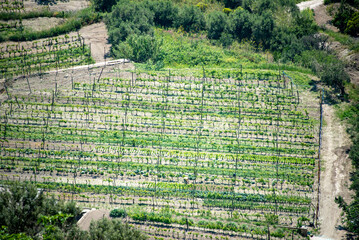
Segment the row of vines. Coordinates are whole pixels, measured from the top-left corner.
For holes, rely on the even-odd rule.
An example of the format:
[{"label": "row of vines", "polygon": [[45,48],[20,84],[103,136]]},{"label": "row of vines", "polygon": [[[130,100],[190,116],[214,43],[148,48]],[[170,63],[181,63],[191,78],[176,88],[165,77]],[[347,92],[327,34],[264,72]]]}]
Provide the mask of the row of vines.
[{"label": "row of vines", "polygon": [[0,78],[10,78],[19,75],[29,75],[37,73],[41,74],[51,69],[68,68],[77,65],[89,64],[94,63],[93,59],[91,57],[91,52],[89,47],[85,43],[85,39],[79,35],[65,35],[62,37],[49,38],[43,40],[26,43],[13,43],[0,46]]}]

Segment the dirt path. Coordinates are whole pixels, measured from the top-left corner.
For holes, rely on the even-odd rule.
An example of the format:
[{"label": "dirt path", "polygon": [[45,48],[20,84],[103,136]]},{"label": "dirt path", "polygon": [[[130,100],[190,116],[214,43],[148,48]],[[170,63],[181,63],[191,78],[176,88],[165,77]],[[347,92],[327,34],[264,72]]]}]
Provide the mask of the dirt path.
[{"label": "dirt path", "polygon": [[343,196],[348,201],[350,198],[348,187],[349,182],[350,162],[348,158],[347,150],[349,149],[350,141],[346,132],[346,128],[342,123],[335,115],[335,111],[333,107],[328,105],[324,105],[324,118],[322,154],[321,158],[322,160],[321,185],[320,207],[319,218],[321,226],[320,234],[324,237],[334,239],[341,239],[344,237],[346,232],[340,229],[341,221],[341,211],[335,203],[334,201],[335,197],[339,195]]},{"label": "dirt path", "polygon": [[91,52],[92,56],[96,62],[101,62],[105,61],[105,57],[106,55],[106,60],[109,60],[108,56],[109,54],[110,49],[110,45],[107,40],[108,36],[106,27],[104,23],[100,22],[101,23],[98,23],[83,27],[79,32],[85,39],[85,43],[88,45],[91,45]]},{"label": "dirt path", "polygon": [[325,26],[325,28],[329,29],[335,32],[338,32],[338,29],[334,26],[330,24],[332,17],[327,14],[327,7],[323,4],[320,5],[314,9],[314,13],[315,13],[314,17],[316,22],[318,25],[319,26]]},{"label": "dirt path", "polygon": [[91,221],[94,221],[99,220],[105,217],[108,218],[109,218],[109,210],[106,210],[103,209],[99,210],[92,210],[88,212],[78,221],[78,225],[81,230],[89,230],[90,225]]},{"label": "dirt path", "polygon": [[308,1],[302,2],[296,5],[298,6],[300,10],[303,10],[307,8],[314,9],[320,5],[322,5],[324,2],[324,0],[311,0],[313,1]]}]

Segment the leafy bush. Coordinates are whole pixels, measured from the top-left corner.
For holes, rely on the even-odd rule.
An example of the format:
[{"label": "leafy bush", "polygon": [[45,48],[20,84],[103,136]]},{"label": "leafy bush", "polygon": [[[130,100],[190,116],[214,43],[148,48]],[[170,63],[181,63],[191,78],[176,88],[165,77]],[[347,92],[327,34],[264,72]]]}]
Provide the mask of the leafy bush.
[{"label": "leafy bush", "polygon": [[[33,184],[17,182],[13,182],[8,185],[4,185],[0,191],[0,226],[5,226],[7,233],[12,234],[25,233],[25,234],[33,237],[50,225],[51,225],[52,232],[46,232],[47,236],[55,234],[63,239],[65,234],[64,230],[69,230],[75,226],[76,221],[75,217],[79,215],[80,211],[74,202],[65,203],[61,201],[58,201],[53,198],[46,198],[42,191],[38,192],[37,187]],[[46,220],[52,220],[50,222]]]},{"label": "leafy bush", "polygon": [[110,12],[112,8],[118,1],[119,0],[91,0],[92,4],[94,7],[96,11],[106,12]]},{"label": "leafy bush", "polygon": [[242,0],[221,0],[221,2],[223,2],[227,8],[232,8],[232,9],[236,8],[242,4]]},{"label": "leafy bush", "polygon": [[233,11],[235,12],[230,15],[230,21],[229,19],[230,25],[230,30],[235,39],[239,40],[240,41],[244,39],[250,39],[252,35],[252,26],[254,22],[254,15],[250,14],[248,11],[242,10]]},{"label": "leafy bush", "polygon": [[115,6],[112,11],[105,20],[109,31],[109,41],[114,45],[116,45],[123,41],[125,41],[129,36],[134,34],[139,35],[153,35],[153,28],[152,30],[154,14],[141,3],[131,2],[121,3]]},{"label": "leafy bush", "polygon": [[267,12],[264,13],[264,14],[253,19],[252,31],[253,39],[257,42],[255,43],[262,45],[265,49],[269,48],[270,44],[270,39],[272,38],[272,34],[274,27],[274,20],[271,13]]},{"label": "leafy bush", "polygon": [[120,221],[116,220],[110,220],[106,218],[104,218],[100,220],[95,222],[91,222],[88,239],[91,240],[104,239],[113,240],[117,239],[128,240],[143,240],[147,239],[147,236],[146,236],[141,232],[133,227],[129,226],[128,224],[124,224]]},{"label": "leafy bush", "polygon": [[132,60],[136,62],[146,62],[151,59],[154,63],[155,62],[162,60],[161,49],[162,42],[153,37],[148,35],[140,36],[134,34],[129,36],[126,41],[112,47],[112,51],[113,55],[119,58],[127,58]]},{"label": "leafy bush", "polygon": [[334,26],[335,26],[343,33],[344,33],[347,27],[349,21],[354,13],[354,10],[350,7],[345,4],[341,4],[339,8],[337,13],[335,15],[332,22]]},{"label": "leafy bush", "polygon": [[123,218],[127,217],[127,213],[125,209],[113,209],[110,213],[110,217],[115,218]]},{"label": "leafy bush", "polygon": [[189,218],[182,217],[178,222],[178,223],[182,225],[187,225],[188,223],[188,226],[193,226],[194,224],[193,220]]},{"label": "leafy bush", "polygon": [[[354,7],[359,8],[359,0],[345,0],[345,4],[346,3]],[[325,5],[332,3],[339,3],[343,1],[341,0],[324,0],[324,4],[327,4]]]},{"label": "leafy bush", "polygon": [[237,224],[233,222],[230,222],[225,225],[224,230],[234,231],[238,231],[238,226]]},{"label": "leafy bush", "polygon": [[167,28],[172,26],[174,21],[177,17],[178,11],[178,6],[174,5],[172,1],[165,0],[155,1],[150,1],[150,0],[146,2],[146,6],[153,12],[154,16],[154,23],[159,26]]},{"label": "leafy bush", "polygon": [[273,233],[272,231],[271,236],[279,238],[284,238],[285,236],[283,229],[279,228],[277,228]]},{"label": "leafy bush", "polygon": [[334,63],[322,65],[321,74],[321,81],[327,85],[332,87],[343,95],[345,94],[345,84],[349,82],[350,82],[350,80],[349,76],[345,71],[343,65],[339,62],[335,63]]},{"label": "leafy bush", "polygon": [[201,220],[197,222],[197,225],[198,227],[207,228],[208,224],[208,222],[204,220]]},{"label": "leafy bush", "polygon": [[359,12],[357,12],[352,15],[352,16],[348,21],[345,31],[345,33],[346,33],[353,36],[358,36],[359,32]]},{"label": "leafy bush", "polygon": [[316,23],[314,18],[314,14],[312,10],[308,9],[301,11],[298,15],[296,19],[295,31],[298,38],[300,38],[304,36],[315,34],[318,30],[318,27]]},{"label": "leafy bush", "polygon": [[220,39],[224,31],[228,28],[227,17],[225,14],[225,13],[218,11],[213,11],[208,15],[207,26],[207,35],[209,39]]},{"label": "leafy bush", "polygon": [[205,29],[205,22],[204,15],[200,9],[198,8],[199,7],[186,5],[181,8],[180,9],[177,18],[174,22],[174,26],[178,28],[182,27],[186,32],[197,32]]}]

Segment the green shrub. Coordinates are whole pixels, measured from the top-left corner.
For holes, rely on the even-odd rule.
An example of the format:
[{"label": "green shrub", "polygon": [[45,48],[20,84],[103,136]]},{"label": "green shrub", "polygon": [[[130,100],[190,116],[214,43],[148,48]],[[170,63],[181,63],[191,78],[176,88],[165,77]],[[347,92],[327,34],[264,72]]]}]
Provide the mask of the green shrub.
[{"label": "green shrub", "polygon": [[139,35],[153,35],[153,28],[152,30],[154,16],[152,12],[143,5],[145,4],[134,2],[121,3],[115,6],[110,14],[105,19],[107,25],[109,37],[109,41],[114,45],[116,45],[123,41],[125,41],[129,36],[134,34]]},{"label": "green shrub", "polygon": [[276,229],[273,233],[272,231],[270,235],[274,237],[280,238],[284,238],[285,236],[283,229],[277,228],[279,229]]},{"label": "green shrub", "polygon": [[201,220],[197,222],[197,225],[198,227],[207,228],[208,222],[204,220]]},{"label": "green shrub", "polygon": [[161,53],[161,48],[162,42],[153,37],[146,35],[143,36],[139,35],[132,35],[127,38],[125,42],[123,42],[112,48],[112,53],[118,58],[127,58],[140,63],[146,62],[151,59],[154,63],[155,62],[162,60]]},{"label": "green shrub", "polygon": [[94,7],[96,11],[106,12],[110,12],[112,8],[118,1],[119,0],[91,0],[92,4]]},{"label": "green shrub", "polygon": [[358,36],[359,32],[359,12],[357,12],[352,15],[352,16],[348,21],[345,31],[345,33],[346,33],[353,36]]},{"label": "green shrub", "polygon": [[252,28],[255,18],[254,20],[255,15],[251,14],[247,11],[235,11],[234,13],[230,15],[230,20],[229,18],[230,26],[230,31],[233,36],[240,41],[244,39],[250,39],[252,36]]},{"label": "green shrub", "polygon": [[[112,239],[133,240],[144,240],[149,238],[143,233],[127,223],[125,224],[118,220],[110,220],[104,217],[103,219],[96,221],[91,222],[89,232],[85,239],[93,240],[104,239]],[[77,238],[72,238],[75,239]]]},{"label": "green shrub", "polygon": [[334,26],[335,26],[343,33],[344,33],[347,27],[349,21],[354,13],[354,10],[350,7],[345,4],[341,4],[339,8],[337,13],[335,15],[332,22]]},{"label": "green shrub", "polygon": [[205,27],[205,22],[204,15],[200,9],[198,8],[199,7],[186,5],[181,8],[180,9],[177,18],[174,22],[175,27],[179,28],[182,27],[187,32],[197,32],[203,30]]},{"label": "green shrub", "polygon": [[207,20],[207,35],[209,39],[220,39],[224,31],[228,28],[227,17],[225,14],[225,13],[218,11],[214,11],[209,14]]},{"label": "green shrub", "polygon": [[201,11],[205,12],[207,10],[208,6],[208,4],[201,2],[200,2],[196,5]]},{"label": "green shrub", "polygon": [[224,230],[237,231],[238,231],[238,226],[237,224],[233,222],[230,222],[225,225]]},{"label": "green shrub", "polygon": [[350,80],[349,75],[345,72],[344,67],[340,62],[336,62],[338,63],[327,64],[323,65],[321,71],[321,81],[327,85],[332,87],[342,95],[346,94],[345,93],[345,84],[349,82],[350,82]]},{"label": "green shrub", "polygon": [[113,209],[110,213],[110,217],[115,218],[123,218],[127,217],[127,213],[125,209]]},{"label": "green shrub", "polygon": [[159,1],[147,1],[146,4],[147,8],[148,8],[153,12],[154,16],[154,22],[157,26],[166,27],[164,28],[172,27],[174,21],[177,17],[178,11],[178,6],[174,5],[172,1],[165,0],[161,0]]}]

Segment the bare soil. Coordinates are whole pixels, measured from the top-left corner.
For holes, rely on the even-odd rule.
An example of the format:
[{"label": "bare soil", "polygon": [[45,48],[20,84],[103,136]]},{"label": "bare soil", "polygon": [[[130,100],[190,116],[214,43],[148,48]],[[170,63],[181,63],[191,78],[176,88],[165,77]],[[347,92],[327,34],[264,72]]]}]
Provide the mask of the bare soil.
[{"label": "bare soil", "polygon": [[323,131],[322,154],[321,158],[322,164],[321,178],[320,195],[320,203],[319,218],[321,226],[321,230],[320,232],[323,237],[335,239],[343,239],[347,231],[341,230],[341,210],[334,201],[337,196],[343,196],[347,202],[350,198],[350,194],[348,188],[349,184],[349,173],[351,169],[350,160],[347,153],[350,146],[350,140],[346,132],[346,127],[335,115],[335,111],[333,107],[328,105],[324,105],[324,124]]},{"label": "bare soil", "polygon": [[103,218],[110,218],[109,214],[109,210],[102,209],[100,210],[92,210],[87,213],[78,221],[78,225],[81,230],[89,230],[90,225],[91,221],[95,221],[99,220]]},{"label": "bare soil", "polygon": [[308,8],[310,9],[314,9],[320,5],[324,3],[324,0],[310,0],[312,1],[308,1],[302,2],[298,4],[297,5],[300,10],[303,10]]},{"label": "bare soil", "polygon": [[47,30],[52,28],[63,23],[64,23],[65,20],[63,18],[59,18],[51,17],[53,18],[45,17],[41,17],[39,18],[31,19],[27,19],[23,20],[23,26],[28,29],[30,29],[34,31],[38,31]]},{"label": "bare soil", "polygon": [[102,62],[106,60],[110,60],[109,55],[110,48],[111,46],[108,42],[107,40],[108,36],[106,27],[104,23],[100,22],[101,23],[98,23],[83,27],[79,32],[81,36],[85,37],[85,43],[90,46],[91,46],[91,54],[95,61],[98,62]]},{"label": "bare soil", "polygon": [[335,32],[338,32],[338,29],[334,26],[330,24],[332,20],[332,17],[327,14],[327,8],[325,5],[321,4],[314,9],[315,14],[314,19],[315,17],[315,20],[319,26],[323,26],[326,28],[331,30]]}]

